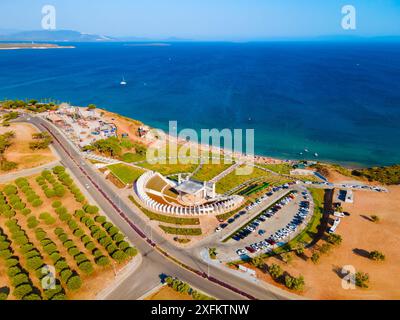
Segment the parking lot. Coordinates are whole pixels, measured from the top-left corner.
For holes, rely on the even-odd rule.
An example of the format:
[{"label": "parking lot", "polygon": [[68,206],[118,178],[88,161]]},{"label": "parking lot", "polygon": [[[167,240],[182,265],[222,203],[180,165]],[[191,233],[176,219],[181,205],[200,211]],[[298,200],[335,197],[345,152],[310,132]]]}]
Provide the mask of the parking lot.
[{"label": "parking lot", "polygon": [[280,200],[271,207],[264,210],[254,218],[236,231],[229,240],[219,246],[218,254],[219,260],[229,261],[237,259],[256,255],[263,252],[267,252],[277,247],[286,243],[296,236],[306,225],[313,212],[313,208],[312,197],[306,189],[302,188],[295,189],[291,194],[277,200]]}]

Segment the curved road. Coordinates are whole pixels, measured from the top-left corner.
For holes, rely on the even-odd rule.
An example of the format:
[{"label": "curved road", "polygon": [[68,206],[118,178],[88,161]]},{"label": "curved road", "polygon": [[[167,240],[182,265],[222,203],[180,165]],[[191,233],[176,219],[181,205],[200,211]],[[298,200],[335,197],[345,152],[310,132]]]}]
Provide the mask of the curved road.
[{"label": "curved road", "polygon": [[[251,282],[220,268],[208,264],[199,257],[197,250],[184,250],[174,246],[157,233],[153,233],[151,228],[139,213],[135,212],[133,208],[124,203],[101,176],[90,166],[85,163],[81,156],[71,145],[63,135],[48,122],[42,118],[23,115],[17,120],[31,123],[42,131],[49,131],[54,139],[53,146],[61,157],[63,165],[67,167],[87,190],[93,199],[97,202],[104,212],[127,236],[143,255],[143,262],[136,272],[131,275],[119,285],[115,289],[106,299],[137,299],[160,283],[160,274],[175,276],[197,288],[219,299],[231,300],[246,299],[287,299],[287,295],[273,292],[264,286]],[[165,252],[197,272],[192,272],[166,257]]]}]

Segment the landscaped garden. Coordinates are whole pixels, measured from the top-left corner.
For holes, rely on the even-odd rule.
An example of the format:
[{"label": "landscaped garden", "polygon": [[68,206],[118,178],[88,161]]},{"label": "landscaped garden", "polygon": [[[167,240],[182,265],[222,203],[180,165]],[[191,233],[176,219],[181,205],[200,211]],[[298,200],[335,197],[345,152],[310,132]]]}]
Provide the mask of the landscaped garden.
[{"label": "landscaped garden", "polygon": [[102,214],[97,206],[90,204],[63,166],[57,166],[52,171],[46,170],[37,176],[18,179],[0,188],[0,298],[32,300],[42,300],[79,299],[92,298],[114,279],[114,265],[118,269],[125,265],[129,260],[137,254],[137,250],[128,243],[121,231]]}]

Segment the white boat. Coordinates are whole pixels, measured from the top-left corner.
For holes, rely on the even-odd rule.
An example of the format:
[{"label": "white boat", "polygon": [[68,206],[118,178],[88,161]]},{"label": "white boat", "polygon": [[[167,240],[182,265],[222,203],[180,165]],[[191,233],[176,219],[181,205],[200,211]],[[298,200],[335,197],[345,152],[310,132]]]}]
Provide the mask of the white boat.
[{"label": "white boat", "polygon": [[121,80],[120,84],[124,86],[125,85],[127,85],[127,83],[124,78],[123,76],[122,82]]},{"label": "white boat", "polygon": [[317,157],[320,155],[318,153],[314,153],[314,156]]},{"label": "white boat", "polygon": [[308,148],[305,148],[304,150],[305,152],[309,152]]}]

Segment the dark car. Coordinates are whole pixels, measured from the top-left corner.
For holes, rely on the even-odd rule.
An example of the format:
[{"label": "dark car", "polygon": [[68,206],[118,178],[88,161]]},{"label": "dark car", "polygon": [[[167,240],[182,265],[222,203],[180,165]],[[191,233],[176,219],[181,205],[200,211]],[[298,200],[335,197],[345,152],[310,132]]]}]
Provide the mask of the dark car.
[{"label": "dark car", "polygon": [[234,222],[236,220],[232,218],[227,221],[229,224],[230,224]]},{"label": "dark car", "polygon": [[246,248],[250,253],[254,253],[255,251],[252,247],[248,246]]},{"label": "dark car", "polygon": [[243,211],[243,210],[239,212],[239,215],[245,215],[246,213],[246,211]]},{"label": "dark car", "polygon": [[233,217],[236,219],[238,219],[240,216],[240,214],[237,214]]},{"label": "dark car", "polygon": [[229,225],[225,223],[221,224],[220,225],[221,228],[225,228]]}]

